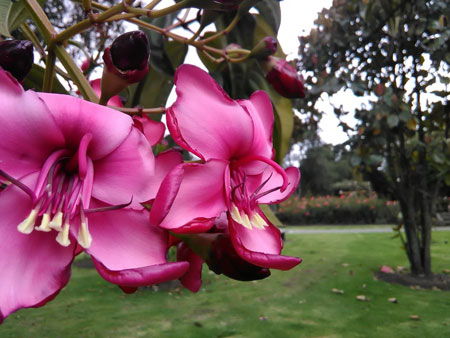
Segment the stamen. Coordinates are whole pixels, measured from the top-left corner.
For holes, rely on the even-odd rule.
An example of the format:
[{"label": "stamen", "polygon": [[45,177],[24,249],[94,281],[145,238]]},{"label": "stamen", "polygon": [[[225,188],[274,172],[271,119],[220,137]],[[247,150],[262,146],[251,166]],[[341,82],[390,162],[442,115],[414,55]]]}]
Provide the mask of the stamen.
[{"label": "stamen", "polygon": [[242,217],[242,221],[244,222],[240,223],[245,227],[251,230],[252,230],[252,225],[248,216],[246,213],[242,213],[244,214],[240,217]]},{"label": "stamen", "polygon": [[49,227],[58,231],[60,231],[62,230],[62,226],[63,214],[61,211],[58,211],[52,219],[49,224]]},{"label": "stamen", "polygon": [[59,233],[56,238],[56,241],[61,245],[65,247],[69,246],[71,243],[69,239],[69,228],[70,226],[68,222],[66,222],[63,227],[61,231]]},{"label": "stamen", "polygon": [[36,197],[33,191],[27,186],[18,180],[14,178],[6,173],[4,171],[0,170],[0,175],[22,190],[27,194],[29,195],[33,202],[36,200]]},{"label": "stamen", "polygon": [[92,238],[89,232],[87,223],[82,221],[81,224],[80,230],[77,239],[78,243],[85,249],[89,248],[92,242]]},{"label": "stamen", "polygon": [[51,228],[49,226],[50,220],[50,216],[48,213],[44,213],[42,216],[42,220],[40,226],[35,228],[36,230],[46,232],[50,232],[51,230]]},{"label": "stamen", "polygon": [[18,231],[24,234],[29,234],[33,231],[36,219],[38,214],[38,210],[34,209],[33,209],[25,220],[20,223],[17,227]]},{"label": "stamen", "polygon": [[281,191],[282,186],[280,186],[270,189],[269,190],[262,193],[254,197],[256,198],[253,199],[257,200],[262,197],[267,195],[275,191],[279,190]]},{"label": "stamen", "polygon": [[252,217],[251,221],[253,226],[260,229],[264,229],[265,226],[268,226],[265,220],[257,213],[257,212],[253,214]]},{"label": "stamen", "polygon": [[231,215],[232,217],[237,223],[242,224],[243,221],[242,220],[239,210],[235,204],[233,204],[231,210]]},{"label": "stamen", "polygon": [[85,216],[83,209],[82,203],[81,202],[80,210],[80,214],[81,224],[79,232],[77,239],[78,243],[85,249],[89,248],[92,242],[92,238],[89,232],[87,223],[87,219]]}]

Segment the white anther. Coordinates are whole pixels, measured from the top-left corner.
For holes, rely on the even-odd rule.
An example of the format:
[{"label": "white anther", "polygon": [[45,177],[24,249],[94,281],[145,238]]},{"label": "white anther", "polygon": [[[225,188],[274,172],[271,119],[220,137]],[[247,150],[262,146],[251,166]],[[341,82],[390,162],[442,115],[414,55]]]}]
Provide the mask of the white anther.
[{"label": "white anther", "polygon": [[265,226],[267,226],[267,224],[265,220],[257,213],[253,213],[251,221],[253,226],[260,229],[264,229]]},{"label": "white anther", "polygon": [[49,224],[49,227],[58,231],[60,231],[62,230],[62,226],[63,214],[61,211],[58,211],[52,219]]},{"label": "white anther", "polygon": [[42,220],[40,226],[35,228],[36,230],[46,232],[50,232],[51,230],[50,226],[49,228],[50,219],[50,215],[46,213],[44,213],[42,217]]},{"label": "white anther", "polygon": [[70,225],[67,223],[65,223],[58,235],[57,234],[56,240],[59,244],[65,247],[69,246],[71,242],[70,243],[69,236],[69,229]]},{"label": "white anther", "polygon": [[242,224],[243,221],[242,220],[239,210],[235,204],[232,204],[231,211],[231,215],[233,220],[240,224]]},{"label": "white anther", "polygon": [[20,223],[17,227],[18,231],[24,234],[29,234],[33,231],[35,222],[37,217],[38,211],[34,209],[33,209],[27,217],[27,218]]},{"label": "white anther", "polygon": [[241,224],[245,227],[251,230],[252,230],[252,225],[248,216],[246,213],[241,214],[242,222]]},{"label": "white anther", "polygon": [[82,221],[77,240],[80,245],[85,249],[89,248],[92,242],[92,238],[89,232],[87,223]]}]

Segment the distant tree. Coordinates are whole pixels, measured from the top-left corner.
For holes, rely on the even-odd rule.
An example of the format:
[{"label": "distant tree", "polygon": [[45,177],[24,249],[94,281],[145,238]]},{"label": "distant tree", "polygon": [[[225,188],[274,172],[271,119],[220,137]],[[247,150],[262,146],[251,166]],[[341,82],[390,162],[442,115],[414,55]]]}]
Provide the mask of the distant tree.
[{"label": "distant tree", "polygon": [[[430,253],[432,212],[438,196],[444,185],[450,185],[450,132],[449,75],[450,53],[449,47],[450,31],[450,7],[447,0],[420,1],[400,0],[335,0],[332,7],[322,11],[309,35],[301,38],[299,66],[310,74],[306,80],[312,92],[334,94],[342,89],[350,89],[355,95],[368,97],[368,105],[356,111],[357,126],[349,143],[355,152],[353,163],[361,173],[398,199],[401,208],[406,235],[406,247],[412,273],[416,275],[428,275],[432,274]],[[348,113],[344,107],[334,109],[338,118]],[[343,123],[344,130],[350,128]]]},{"label": "distant tree", "polygon": [[322,144],[322,145],[309,148],[306,152],[305,158],[301,161],[300,168],[302,176],[300,184],[302,194],[309,193],[316,195],[334,194],[334,183],[341,181],[352,179],[353,176],[352,169],[348,156],[338,155],[332,145],[326,144]]}]

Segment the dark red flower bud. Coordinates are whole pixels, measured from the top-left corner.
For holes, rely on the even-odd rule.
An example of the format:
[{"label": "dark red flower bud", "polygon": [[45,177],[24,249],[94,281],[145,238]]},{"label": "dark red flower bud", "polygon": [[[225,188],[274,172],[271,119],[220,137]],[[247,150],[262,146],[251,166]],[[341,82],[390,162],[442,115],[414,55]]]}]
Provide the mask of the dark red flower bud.
[{"label": "dark red flower bud", "polygon": [[146,75],[149,69],[148,63],[149,53],[149,46],[147,37],[142,31],[133,31],[122,35],[115,39],[111,46],[106,48],[103,55],[103,59],[105,63],[105,67],[103,71],[102,79],[100,103],[105,104],[112,96],[116,95],[130,84],[141,81]]},{"label": "dark red flower bud", "polygon": [[252,50],[250,56],[256,58],[261,59],[265,59],[269,56],[275,54],[276,50],[277,50],[278,44],[277,40],[273,37],[269,36],[267,36],[257,43]]},{"label": "dark red flower bud", "polygon": [[212,244],[208,257],[205,261],[209,268],[217,274],[223,274],[228,277],[236,280],[245,281],[259,280],[270,276],[270,269],[260,267],[252,264],[242,259],[236,252],[233,246],[229,235],[225,234],[219,234]]},{"label": "dark red flower bud", "polygon": [[147,37],[143,31],[133,31],[123,34],[115,39],[110,48],[113,65],[122,71],[137,70],[141,70],[147,67],[149,55],[149,43]]},{"label": "dark red flower bud", "polygon": [[190,2],[190,6],[207,10],[228,11],[237,10],[240,4],[243,0],[191,0]]},{"label": "dark red flower bud", "polygon": [[8,40],[0,42],[0,66],[5,70],[9,72],[20,82],[24,81],[23,80],[30,71],[33,63],[33,46],[31,42],[27,40]]},{"label": "dark red flower bud", "polygon": [[266,79],[278,93],[282,96],[289,98],[305,98],[305,91],[303,82],[301,77],[296,71],[286,60],[278,58],[271,56],[270,55],[268,59],[263,66],[267,69]]}]

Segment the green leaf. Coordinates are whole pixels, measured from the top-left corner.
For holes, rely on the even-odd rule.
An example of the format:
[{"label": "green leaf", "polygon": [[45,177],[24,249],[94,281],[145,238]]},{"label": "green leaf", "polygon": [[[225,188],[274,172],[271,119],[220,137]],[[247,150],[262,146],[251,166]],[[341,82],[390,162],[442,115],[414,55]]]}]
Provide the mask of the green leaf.
[{"label": "green leaf", "polygon": [[13,3],[9,0],[0,0],[0,35],[11,37],[8,25],[8,20]]},{"label": "green leaf", "polygon": [[[166,38],[160,34],[156,32],[148,30],[143,28],[143,30],[147,36],[149,41],[150,53],[150,64],[156,69],[168,75],[173,76],[175,70],[173,66],[171,61],[166,52],[166,43],[168,42]],[[161,28],[169,26],[177,16],[179,12],[175,12],[165,16],[157,18],[152,19],[148,18],[143,18],[142,20],[152,24]]]},{"label": "green leaf", "polygon": [[[165,74],[157,70],[151,65],[148,73],[146,76],[139,84],[130,86],[129,89],[129,98],[127,104],[128,107],[142,106],[144,108],[151,108],[165,106],[168,97],[173,87],[173,77]],[[151,114],[149,117],[157,121],[161,120],[162,114]]]},{"label": "green leaf", "polygon": [[[24,3],[25,0],[18,0],[20,1],[15,1],[12,6],[8,20],[9,30],[13,31],[19,27],[20,25],[24,23],[29,16],[29,12],[28,12]],[[45,4],[46,0],[38,0],[38,3],[42,6]]]},{"label": "green leaf", "polygon": [[[30,72],[25,78],[22,86],[26,89],[32,89],[39,92],[42,91],[42,87],[45,70],[44,68],[36,64],[33,64]],[[57,78],[55,75],[51,92],[62,94],[69,94],[67,91]]]},{"label": "green leaf", "polygon": [[264,21],[268,23],[272,31],[272,36],[276,37],[281,21],[281,11],[279,2],[275,0],[262,0],[255,5]]},{"label": "green leaf", "polygon": [[185,44],[178,41],[170,41],[166,43],[165,42],[164,49],[166,54],[168,58],[169,59],[173,69],[176,69],[179,65],[183,63],[186,56],[188,50],[188,46]]}]

